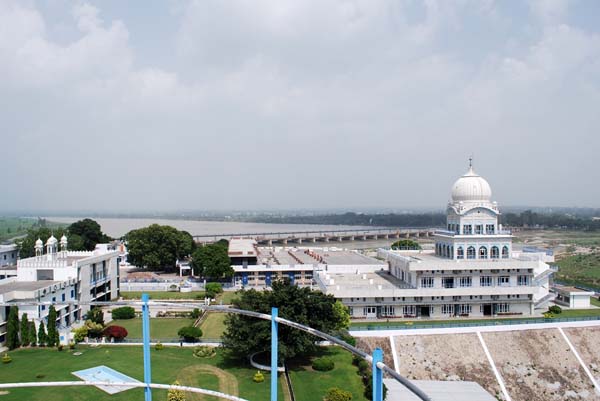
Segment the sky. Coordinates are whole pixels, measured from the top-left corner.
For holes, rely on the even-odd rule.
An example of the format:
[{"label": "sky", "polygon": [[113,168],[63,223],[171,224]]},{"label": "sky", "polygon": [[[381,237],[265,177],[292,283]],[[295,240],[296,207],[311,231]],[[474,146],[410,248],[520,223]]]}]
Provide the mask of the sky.
[{"label": "sky", "polygon": [[352,1],[223,0],[125,2],[118,0],[92,2],[4,0],[0,2],[0,168],[4,174],[0,210],[111,211],[332,208],[444,208],[455,180],[467,170],[470,155],[476,171],[488,180],[499,205],[600,207],[600,11],[600,2],[594,0],[502,1],[498,0]]}]

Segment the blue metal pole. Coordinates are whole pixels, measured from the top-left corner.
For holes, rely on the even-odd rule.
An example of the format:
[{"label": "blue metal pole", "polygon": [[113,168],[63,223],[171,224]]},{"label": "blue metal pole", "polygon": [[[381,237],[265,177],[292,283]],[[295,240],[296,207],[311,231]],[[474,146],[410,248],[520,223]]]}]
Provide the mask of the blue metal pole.
[{"label": "blue metal pole", "polygon": [[143,303],[142,308],[142,318],[143,340],[143,350],[144,372],[144,381],[146,385],[144,392],[145,397],[145,401],[152,401],[152,397],[151,388],[148,386],[152,383],[151,376],[151,367],[150,344],[149,312],[149,308],[148,303],[149,299],[149,295],[144,293],[141,298]]},{"label": "blue metal pole", "polygon": [[374,401],[383,401],[383,370],[376,366],[378,362],[383,362],[383,354],[381,348],[376,348],[373,352],[373,363],[372,367],[373,369],[372,379],[373,377],[372,390],[373,390],[372,399]]},{"label": "blue metal pole", "polygon": [[276,320],[278,316],[278,308],[272,306],[271,323],[271,401],[277,401],[277,392],[278,388],[277,384],[278,372],[278,324]]}]

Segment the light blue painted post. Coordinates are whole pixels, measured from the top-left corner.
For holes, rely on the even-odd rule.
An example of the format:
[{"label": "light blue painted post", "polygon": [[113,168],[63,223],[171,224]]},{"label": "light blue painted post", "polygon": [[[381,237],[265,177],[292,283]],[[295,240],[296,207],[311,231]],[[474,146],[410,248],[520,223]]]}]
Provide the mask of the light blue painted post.
[{"label": "light blue painted post", "polygon": [[277,379],[278,373],[277,369],[278,365],[278,324],[276,320],[278,316],[278,308],[272,306],[271,323],[271,388],[271,401],[277,401],[277,392],[278,388],[277,383]]},{"label": "light blue painted post", "polygon": [[383,401],[383,373],[381,368],[377,367],[377,362],[383,362],[383,354],[381,348],[376,348],[373,353],[373,366],[372,364],[373,372],[372,376],[373,378],[373,383],[372,388],[373,392],[372,399],[374,401]]},{"label": "light blue painted post", "polygon": [[146,385],[144,393],[145,395],[145,401],[152,401],[152,396],[151,389],[148,385],[152,383],[151,376],[151,368],[150,345],[149,311],[148,300],[149,302],[149,295],[144,293],[141,298],[143,303],[142,308],[142,318],[143,340],[143,350],[144,372],[144,380],[147,386]]}]

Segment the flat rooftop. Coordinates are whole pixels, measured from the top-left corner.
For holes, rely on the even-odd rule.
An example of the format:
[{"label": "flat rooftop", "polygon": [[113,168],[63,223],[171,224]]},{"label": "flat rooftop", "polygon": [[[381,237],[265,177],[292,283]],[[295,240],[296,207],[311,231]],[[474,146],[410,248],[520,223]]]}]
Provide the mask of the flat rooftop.
[{"label": "flat rooftop", "polygon": [[52,285],[61,283],[61,281],[43,280],[38,281],[31,281],[23,282],[15,281],[8,283],[4,284],[0,284],[0,294],[16,291],[35,291],[39,289],[45,288]]},{"label": "flat rooftop", "polygon": [[386,266],[386,263],[380,260],[366,256],[354,251],[344,250],[336,248],[311,248],[277,247],[273,248],[267,247],[258,248],[258,264],[267,265],[295,265],[302,264],[315,265],[319,264],[336,265],[377,265]]},{"label": "flat rooftop", "polygon": [[244,238],[232,238],[229,242],[228,249],[228,253],[229,257],[257,257],[256,242],[254,239]]}]

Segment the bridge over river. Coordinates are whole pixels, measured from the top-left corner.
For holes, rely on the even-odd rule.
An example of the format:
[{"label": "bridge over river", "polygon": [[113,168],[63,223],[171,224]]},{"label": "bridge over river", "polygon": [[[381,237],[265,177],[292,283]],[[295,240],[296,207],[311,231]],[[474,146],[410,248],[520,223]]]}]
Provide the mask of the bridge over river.
[{"label": "bridge over river", "polygon": [[205,235],[194,235],[194,240],[198,243],[208,243],[215,242],[221,239],[242,238],[252,238],[256,240],[259,245],[266,245],[271,246],[275,244],[284,245],[291,243],[296,244],[324,242],[363,241],[370,240],[429,237],[438,229],[432,228],[367,228],[367,229],[308,231],[299,231],[260,233],[247,233],[227,234]]}]

